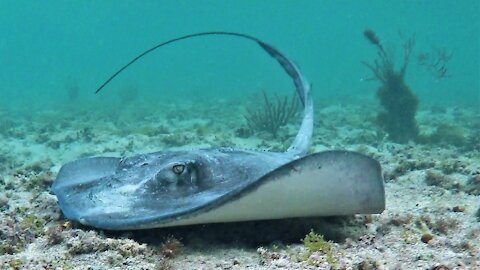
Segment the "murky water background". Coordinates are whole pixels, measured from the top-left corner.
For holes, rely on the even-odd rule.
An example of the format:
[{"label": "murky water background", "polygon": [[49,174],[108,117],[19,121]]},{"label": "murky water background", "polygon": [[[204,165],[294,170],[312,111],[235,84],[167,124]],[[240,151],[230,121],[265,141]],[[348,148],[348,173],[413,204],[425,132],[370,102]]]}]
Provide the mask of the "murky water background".
[{"label": "murky water background", "polygon": [[[103,94],[93,95],[94,91],[109,75],[135,55],[159,42],[181,35],[196,32],[218,30],[242,32],[258,37],[276,46],[296,61],[313,84],[315,99],[328,104],[338,102],[347,103],[376,102],[374,92],[379,83],[362,81],[371,74],[360,62],[373,60],[377,52],[364,38],[362,33],[367,28],[374,29],[388,49],[394,52],[400,65],[403,56],[401,32],[407,37],[415,34],[416,42],[406,80],[420,99],[420,105],[435,104],[478,107],[480,97],[480,68],[479,1],[281,1],[274,4],[269,2],[213,1],[67,1],[3,1],[0,5],[0,82],[0,110],[13,110],[27,112],[41,108],[64,109],[72,108],[66,102],[82,106],[86,103],[107,107],[122,99],[171,100],[175,102],[208,99],[219,97],[243,99],[263,89],[273,92],[290,93],[292,85],[277,65],[255,44],[229,37],[210,37],[186,41],[158,51],[134,66],[113,82]],[[452,77],[439,81],[417,64],[416,57],[423,52],[429,52],[435,48],[445,48],[455,54],[447,67]]]}]

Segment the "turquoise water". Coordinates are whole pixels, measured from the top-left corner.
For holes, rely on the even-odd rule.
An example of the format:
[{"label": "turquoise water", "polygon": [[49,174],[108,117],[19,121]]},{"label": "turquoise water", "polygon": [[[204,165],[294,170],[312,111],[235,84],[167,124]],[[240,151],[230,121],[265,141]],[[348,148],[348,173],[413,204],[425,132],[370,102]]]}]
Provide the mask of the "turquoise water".
[{"label": "turquoise water", "polygon": [[[137,54],[157,43],[181,35],[197,32],[219,30],[246,33],[260,38],[276,46],[297,62],[314,86],[315,99],[327,103],[353,103],[376,100],[374,92],[378,83],[361,81],[371,74],[360,62],[373,60],[376,51],[364,38],[362,33],[367,28],[374,29],[382,41],[401,60],[403,42],[398,32],[416,36],[415,51],[405,79],[419,97],[421,106],[425,104],[478,107],[480,99],[480,41],[479,26],[480,2],[475,0],[465,1],[278,1],[274,4],[268,1],[92,1],[1,1],[0,6],[0,63],[0,104],[3,108],[24,111],[40,108],[61,108],[69,98],[68,89],[78,87],[77,105],[87,101],[101,107],[119,96],[115,91],[130,87],[138,89],[139,96],[152,100],[173,97],[178,101],[219,96],[241,98],[263,89],[290,93],[292,86],[279,67],[261,50],[254,44],[232,38],[214,37],[186,41],[156,52],[131,68],[112,83],[104,93],[94,96],[94,91],[110,74]],[[445,48],[455,54],[448,65],[452,77],[439,81],[416,63],[416,54],[433,48]]]},{"label": "turquoise water", "polygon": [[[478,258],[480,238],[480,0],[368,1],[193,1],[52,1],[0,0],[0,269],[201,269],[275,269],[312,269],[322,263],[322,254],[311,252],[303,239],[318,232],[330,241],[338,269],[444,269],[438,265],[469,269],[480,269]],[[314,110],[314,130],[309,151],[344,150],[359,152],[377,160],[381,165],[386,197],[386,211],[380,214],[350,217],[343,220],[316,218],[261,222],[213,224],[122,233],[104,232],[67,219],[51,189],[63,165],[81,158],[95,156],[126,157],[153,152],[225,147],[281,152],[287,149],[297,134],[302,114],[292,101],[279,125],[269,130],[267,124],[280,122],[271,115],[261,94],[264,90],[272,103],[295,92],[292,81],[277,63],[254,42],[230,36],[209,36],[181,41],[155,51],[128,68],[96,95],[95,90],[116,71],[140,53],[161,42],[184,35],[207,31],[224,31],[244,33],[258,38],[277,48],[296,62],[313,86]],[[396,72],[402,67],[405,41],[414,36],[415,41],[404,79],[390,85],[370,80],[372,72],[363,62],[374,63],[383,48],[395,63]],[[448,77],[439,79],[417,61],[442,49],[453,57],[445,66]],[[363,175],[374,170],[350,162],[339,167],[339,175]],[[320,198],[346,181],[325,186],[311,197]],[[111,194],[134,193],[141,185],[128,184]],[[283,193],[298,198],[303,195],[296,188],[291,191],[284,188]],[[205,175],[195,168],[190,180],[194,182]],[[117,180],[116,175],[94,179],[103,185],[106,179]],[[93,187],[87,181],[72,179],[79,186]],[[173,260],[176,251],[184,245],[185,253]],[[92,201],[96,193],[80,193]],[[380,40],[381,46],[374,46],[375,38],[369,28]],[[236,163],[226,163],[220,169],[235,167]],[[176,175],[180,163],[171,166]],[[155,201],[172,205],[162,197]],[[278,204],[278,211],[290,207]],[[286,166],[296,172],[297,165]],[[223,181],[223,176],[213,179]]]}]

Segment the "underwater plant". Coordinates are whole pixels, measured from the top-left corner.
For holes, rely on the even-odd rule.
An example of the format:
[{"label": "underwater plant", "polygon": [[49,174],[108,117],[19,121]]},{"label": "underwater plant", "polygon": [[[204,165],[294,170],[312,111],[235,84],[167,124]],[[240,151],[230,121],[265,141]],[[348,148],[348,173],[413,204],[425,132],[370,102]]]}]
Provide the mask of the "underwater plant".
[{"label": "underwater plant", "polygon": [[307,261],[311,264],[315,265],[319,263],[311,260],[310,257],[314,252],[318,252],[324,255],[327,263],[331,265],[336,265],[337,261],[334,255],[334,250],[332,242],[325,240],[323,235],[318,234],[311,230],[305,237],[302,241],[307,251],[303,256],[303,261]]},{"label": "underwater plant", "polygon": [[178,256],[181,252],[183,248],[183,245],[179,240],[172,236],[170,236],[162,243],[161,248],[161,252],[164,257],[169,258],[174,258]]},{"label": "underwater plant", "polygon": [[399,71],[395,70],[394,61],[392,54],[387,52],[384,48],[380,40],[372,30],[368,29],[363,32],[366,39],[377,48],[377,59],[372,63],[363,62],[372,72],[374,76],[369,80],[379,80],[382,84],[377,91],[377,95],[384,110],[378,113],[377,118],[378,123],[388,134],[390,139],[396,142],[402,143],[411,140],[417,140],[419,133],[418,126],[415,117],[418,106],[418,99],[405,82],[405,76],[409,61],[415,41],[413,37],[406,40],[403,46],[404,51],[403,64]]},{"label": "underwater plant", "polygon": [[256,110],[247,109],[247,114],[244,116],[250,129],[254,131],[264,131],[271,134],[273,138],[277,138],[279,129],[284,126],[295,116],[299,109],[299,102],[294,96],[290,100],[285,95],[282,99],[275,95],[275,101],[271,101],[271,98],[262,90],[264,104]]},{"label": "underwater plant", "polygon": [[449,51],[445,48],[438,49],[434,48],[431,53],[420,53],[417,57],[418,64],[424,67],[430,72],[439,80],[446,78],[451,77],[447,65],[453,56],[453,52]]}]

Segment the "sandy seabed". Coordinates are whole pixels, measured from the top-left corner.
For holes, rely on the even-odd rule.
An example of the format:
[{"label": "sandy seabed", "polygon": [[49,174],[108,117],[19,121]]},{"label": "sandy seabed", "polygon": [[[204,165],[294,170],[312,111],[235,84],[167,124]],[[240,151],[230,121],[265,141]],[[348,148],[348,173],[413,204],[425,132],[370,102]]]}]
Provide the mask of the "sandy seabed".
[{"label": "sandy seabed", "polygon": [[[291,125],[283,128],[276,139],[265,133],[245,133],[245,107],[224,100],[204,106],[165,104],[157,111],[138,111],[131,107],[116,113],[84,111],[43,111],[28,115],[0,112],[0,268],[7,269],[480,269],[480,112],[468,109],[435,107],[422,109],[417,116],[421,132],[432,133],[442,127],[444,136],[429,144],[395,144],[375,125],[375,106],[337,105],[317,108],[313,150],[346,149],[362,152],[380,161],[384,170],[387,206],[383,214],[340,218],[318,218],[206,225],[140,231],[110,232],[88,228],[64,219],[50,188],[62,164],[78,158],[96,155],[123,156],[166,149],[185,149],[203,147],[233,147],[279,151],[286,149],[294,136],[297,126]],[[311,250],[301,241],[311,230],[326,237],[328,250]]]}]

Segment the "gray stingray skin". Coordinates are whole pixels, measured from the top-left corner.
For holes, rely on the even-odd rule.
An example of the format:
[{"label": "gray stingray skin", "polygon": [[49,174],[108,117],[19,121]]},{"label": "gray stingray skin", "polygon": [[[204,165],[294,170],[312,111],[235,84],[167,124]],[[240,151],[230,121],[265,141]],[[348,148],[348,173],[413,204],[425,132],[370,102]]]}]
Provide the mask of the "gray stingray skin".
[{"label": "gray stingray skin", "polygon": [[[255,42],[277,61],[292,79],[304,107],[304,114],[300,129],[294,141],[285,153],[263,152],[228,148],[212,149],[202,149],[186,151],[163,151],[124,158],[108,157],[95,157],[78,160],[65,164],[61,169],[52,187],[53,191],[57,197],[60,207],[67,218],[99,228],[117,230],[159,227],[170,222],[189,218],[204,213],[249,194],[260,183],[267,182],[269,174],[285,175],[293,169],[288,164],[301,158],[297,163],[311,163],[317,160],[323,160],[327,155],[317,154],[306,156],[311,140],[313,128],[313,103],[310,93],[310,85],[294,63],[272,46],[253,37],[241,34],[225,32],[207,32],[182,37],[159,44],[133,60],[117,72],[100,87],[97,92],[124,69],[144,55],[164,45],[184,39],[201,36],[214,35],[225,35],[245,38]],[[375,207],[365,206],[361,212],[377,212],[383,210],[384,204],[383,183],[378,162],[363,156],[358,158],[355,154],[354,159],[369,160],[359,170],[372,170],[378,189],[373,196],[379,203]],[[345,151],[327,153],[335,159],[344,157]]]},{"label": "gray stingray skin", "polygon": [[[267,173],[293,159],[279,153],[267,153],[220,148],[222,149],[203,149],[187,151],[165,151],[135,156],[123,159],[119,158],[97,157],[89,158],[64,165],[57,178],[58,184],[64,179],[77,179],[78,182],[65,185],[57,184],[54,189],[66,217],[96,227],[113,229],[145,227],[150,223],[162,220],[166,222],[204,207],[210,202],[218,204],[236,190],[240,191],[253,183]],[[179,175],[172,173],[172,166],[185,163],[186,168],[183,174]],[[105,175],[97,175],[99,170]]]}]

